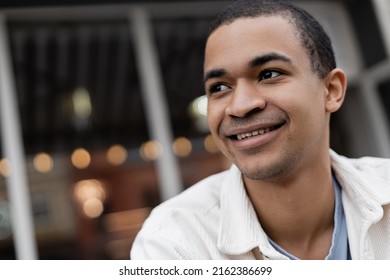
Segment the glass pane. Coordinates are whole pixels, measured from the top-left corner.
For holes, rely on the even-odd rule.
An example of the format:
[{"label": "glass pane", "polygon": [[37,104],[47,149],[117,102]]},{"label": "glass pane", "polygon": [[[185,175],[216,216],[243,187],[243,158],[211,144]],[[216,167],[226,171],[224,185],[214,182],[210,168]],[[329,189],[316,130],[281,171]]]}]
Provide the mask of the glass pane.
[{"label": "glass pane", "polygon": [[380,95],[380,99],[381,101],[386,114],[388,126],[390,131],[390,78],[388,78],[388,79],[380,83],[378,87]]},{"label": "glass pane", "polygon": [[139,151],[143,143],[149,140],[148,129],[145,119],[128,20],[96,21],[47,21],[35,22],[12,21],[9,25],[10,37],[23,137],[36,233],[39,246],[39,258],[47,259],[128,259],[132,240],[151,208],[160,202],[153,162],[143,160]]},{"label": "glass pane", "polygon": [[9,201],[7,193],[6,183],[6,179],[9,174],[8,161],[3,155],[2,139],[0,139],[0,259],[15,259],[15,254],[14,247],[11,234],[11,221],[10,214]]}]

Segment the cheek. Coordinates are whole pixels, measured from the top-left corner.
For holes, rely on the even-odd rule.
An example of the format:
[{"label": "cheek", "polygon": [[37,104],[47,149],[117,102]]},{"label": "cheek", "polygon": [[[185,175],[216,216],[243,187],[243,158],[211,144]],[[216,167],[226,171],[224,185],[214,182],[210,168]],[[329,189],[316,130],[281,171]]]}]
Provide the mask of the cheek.
[{"label": "cheek", "polygon": [[210,129],[213,134],[217,133],[219,125],[220,125],[223,119],[225,110],[223,104],[213,101],[209,100],[207,110],[207,114],[208,124]]},{"label": "cheek", "polygon": [[209,102],[208,106],[207,115],[208,126],[213,138],[214,142],[220,151],[226,155],[225,151],[225,147],[220,135],[219,134],[219,128],[223,121],[224,117],[223,110],[221,106],[217,106],[217,104],[211,104],[211,106]]},{"label": "cheek", "polygon": [[308,127],[314,126],[322,120],[325,115],[325,103],[323,94],[320,92],[324,89],[316,85],[309,84],[301,85],[303,84],[297,85],[297,83],[294,87],[284,88],[283,93],[278,95],[278,97],[274,101],[277,107],[278,107],[285,111],[290,118],[291,124],[294,129],[303,130],[307,125]]},{"label": "cheek", "polygon": [[321,133],[319,132],[324,129],[324,125],[326,124],[326,116],[324,104],[322,96],[319,92],[314,91],[308,93],[304,99],[299,103],[292,101],[291,114],[292,124],[294,129],[297,130],[302,137],[305,137],[309,135]]}]

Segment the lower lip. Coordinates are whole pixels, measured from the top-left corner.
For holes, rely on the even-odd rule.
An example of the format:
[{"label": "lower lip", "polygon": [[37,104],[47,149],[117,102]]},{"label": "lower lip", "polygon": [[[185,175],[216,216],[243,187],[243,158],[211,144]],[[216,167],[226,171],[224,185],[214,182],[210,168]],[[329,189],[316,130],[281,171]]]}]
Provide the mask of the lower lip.
[{"label": "lower lip", "polygon": [[235,140],[231,141],[233,145],[236,150],[245,150],[259,147],[266,144],[275,138],[279,132],[284,126],[283,126],[268,132],[261,135],[254,136],[240,140]]}]

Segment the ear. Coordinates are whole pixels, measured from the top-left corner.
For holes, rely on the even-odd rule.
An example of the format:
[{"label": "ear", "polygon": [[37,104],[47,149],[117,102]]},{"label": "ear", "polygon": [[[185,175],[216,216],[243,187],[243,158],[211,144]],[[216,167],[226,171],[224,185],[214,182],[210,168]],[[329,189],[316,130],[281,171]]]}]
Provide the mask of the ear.
[{"label": "ear", "polygon": [[331,113],[337,111],[341,106],[344,100],[347,86],[347,81],[345,73],[340,68],[334,68],[328,75],[325,79],[326,86],[325,107],[326,111]]}]

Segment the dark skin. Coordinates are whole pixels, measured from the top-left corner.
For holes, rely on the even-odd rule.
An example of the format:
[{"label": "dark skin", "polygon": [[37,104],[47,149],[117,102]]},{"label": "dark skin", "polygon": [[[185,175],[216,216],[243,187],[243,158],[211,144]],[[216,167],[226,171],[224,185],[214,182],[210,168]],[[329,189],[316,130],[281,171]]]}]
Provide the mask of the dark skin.
[{"label": "dark skin", "polygon": [[334,69],[325,78],[321,78],[311,69],[311,61],[298,36],[295,27],[287,20],[279,16],[262,17],[239,19],[228,25],[222,25],[211,34],[207,41],[204,67],[206,92],[208,96],[208,120],[210,129],[216,143],[223,153],[241,169],[246,189],[262,226],[269,236],[285,250],[302,259],[324,259],[329,251],[333,234],[334,194],[332,183],[329,150],[329,126],[330,114],[338,110],[344,99],[346,87],[346,78],[342,69]]}]

